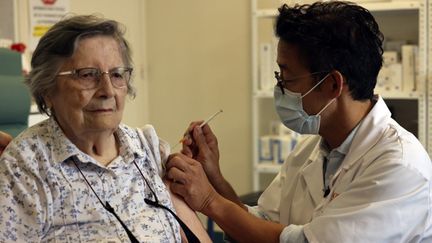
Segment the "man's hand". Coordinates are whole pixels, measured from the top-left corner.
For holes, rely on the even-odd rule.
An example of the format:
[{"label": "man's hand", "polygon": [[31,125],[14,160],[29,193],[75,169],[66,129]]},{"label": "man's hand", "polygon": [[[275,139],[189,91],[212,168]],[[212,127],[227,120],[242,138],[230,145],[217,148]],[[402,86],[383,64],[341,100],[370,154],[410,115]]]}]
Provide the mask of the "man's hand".
[{"label": "man's hand", "polygon": [[201,128],[199,125],[203,122],[201,121],[191,123],[186,132],[185,138],[186,138],[183,142],[183,148],[181,152],[189,157],[194,159],[200,162],[208,178],[214,187],[218,183],[223,180],[223,177],[220,170],[219,161],[219,155],[218,142],[216,137],[208,124],[205,125]]},{"label": "man's hand", "polygon": [[201,164],[201,163],[183,154],[177,153],[171,155],[167,164],[167,178],[172,180],[170,187],[173,192],[181,196],[193,210],[201,212],[205,211],[210,204],[218,194],[217,193],[208,180]]},{"label": "man's hand", "polygon": [[200,125],[203,121],[199,121],[195,122],[192,122],[186,132],[185,139],[183,142],[183,149],[181,152],[185,155],[199,162],[204,170],[206,175],[212,186],[216,190],[218,194],[241,206],[242,208],[246,209],[234,190],[230,184],[225,179],[220,171],[219,160],[219,152],[217,139],[207,123],[201,129]]},{"label": "man's hand", "polygon": [[1,155],[3,151],[9,143],[13,138],[8,134],[1,131],[0,132],[0,155]]}]

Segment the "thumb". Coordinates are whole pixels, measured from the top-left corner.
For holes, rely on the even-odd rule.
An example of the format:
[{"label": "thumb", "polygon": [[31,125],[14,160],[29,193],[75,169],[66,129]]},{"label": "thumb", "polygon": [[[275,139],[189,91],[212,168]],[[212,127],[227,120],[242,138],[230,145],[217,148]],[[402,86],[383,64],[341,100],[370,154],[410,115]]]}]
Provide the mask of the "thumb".
[{"label": "thumb", "polygon": [[202,128],[198,126],[194,129],[193,133],[194,139],[199,149],[199,151],[204,153],[205,154],[209,153],[210,151],[210,150],[206,141],[206,139],[204,135],[203,136]]}]

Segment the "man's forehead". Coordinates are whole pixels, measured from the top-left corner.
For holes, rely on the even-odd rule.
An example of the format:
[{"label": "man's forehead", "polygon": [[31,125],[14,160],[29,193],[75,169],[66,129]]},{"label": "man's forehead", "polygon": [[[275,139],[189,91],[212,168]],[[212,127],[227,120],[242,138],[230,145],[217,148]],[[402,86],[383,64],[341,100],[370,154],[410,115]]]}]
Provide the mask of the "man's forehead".
[{"label": "man's forehead", "polygon": [[277,56],[277,60],[276,60],[278,65],[281,70],[290,72],[291,71],[295,73],[295,70],[302,69],[308,69],[305,64],[304,60],[300,54],[300,50],[298,46],[294,44],[288,43],[283,41],[279,41],[278,48]]}]

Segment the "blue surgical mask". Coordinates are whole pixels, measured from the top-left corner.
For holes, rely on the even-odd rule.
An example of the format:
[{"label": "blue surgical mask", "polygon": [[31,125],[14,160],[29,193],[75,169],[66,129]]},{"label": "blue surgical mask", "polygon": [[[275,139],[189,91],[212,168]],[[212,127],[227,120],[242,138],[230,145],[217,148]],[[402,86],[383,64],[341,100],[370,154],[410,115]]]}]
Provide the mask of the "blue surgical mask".
[{"label": "blue surgical mask", "polygon": [[276,85],[274,88],[274,97],[275,107],[278,114],[283,124],[290,129],[298,133],[303,134],[318,134],[320,126],[320,115],[329,105],[335,101],[335,99],[333,99],[326,105],[315,115],[310,115],[305,112],[303,108],[302,102],[302,98],[304,97],[312,91],[329,76],[327,75],[323,78],[319,82],[303,95],[299,93],[292,92],[284,88],[285,94],[282,94],[280,87]]}]

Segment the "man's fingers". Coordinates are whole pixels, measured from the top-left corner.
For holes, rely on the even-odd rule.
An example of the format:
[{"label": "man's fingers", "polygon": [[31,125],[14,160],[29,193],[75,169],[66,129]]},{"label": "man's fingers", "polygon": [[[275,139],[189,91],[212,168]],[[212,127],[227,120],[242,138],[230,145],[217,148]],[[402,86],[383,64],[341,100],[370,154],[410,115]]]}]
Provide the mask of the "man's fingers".
[{"label": "man's fingers", "polygon": [[217,141],[217,139],[213,132],[211,128],[208,124],[205,124],[202,128],[203,133],[206,138],[208,139]]},{"label": "man's fingers", "polygon": [[168,161],[166,165],[166,167],[168,170],[172,168],[173,167],[175,167],[183,171],[186,171],[188,166],[192,165],[196,163],[196,161],[183,154],[179,153],[174,153],[169,156]]},{"label": "man's fingers", "polygon": [[190,136],[190,135],[196,126],[198,126],[205,121],[201,120],[199,121],[194,121],[190,123],[190,124],[183,135],[184,137],[189,136]]},{"label": "man's fingers", "polygon": [[179,195],[184,198],[185,197],[187,196],[187,190],[184,185],[177,183],[171,183],[170,186],[171,191],[176,194]]},{"label": "man's fingers", "polygon": [[209,148],[206,141],[206,138],[203,133],[201,127],[196,127],[194,130],[194,138],[197,145],[200,151],[206,154],[209,152]]},{"label": "man's fingers", "polygon": [[181,151],[181,153],[191,158],[192,158],[193,154],[191,149],[187,146],[183,145],[183,147]]},{"label": "man's fingers", "polygon": [[167,175],[168,179],[172,180],[175,183],[185,184],[185,179],[187,176],[184,171],[183,171],[176,167],[171,167],[167,173]]}]

